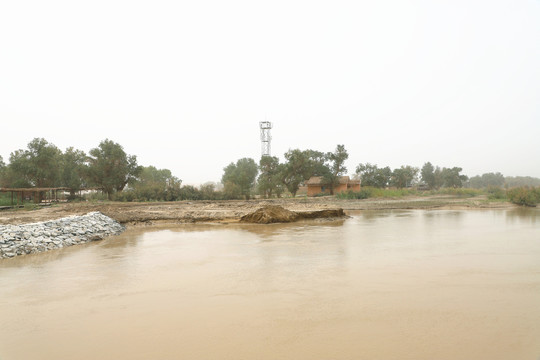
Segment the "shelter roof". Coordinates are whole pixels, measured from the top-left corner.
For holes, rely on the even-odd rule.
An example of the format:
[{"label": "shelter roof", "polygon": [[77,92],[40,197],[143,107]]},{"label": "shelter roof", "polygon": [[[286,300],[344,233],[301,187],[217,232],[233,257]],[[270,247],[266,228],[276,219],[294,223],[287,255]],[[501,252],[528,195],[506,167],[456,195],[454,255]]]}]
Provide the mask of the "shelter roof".
[{"label": "shelter roof", "polygon": [[[31,187],[33,188],[0,188],[0,192],[38,192],[56,190],[71,190],[70,188],[66,187],[44,187],[40,188],[36,187]],[[101,188],[99,187],[91,187],[89,188],[82,188],[78,190],[101,190]]]},{"label": "shelter roof", "polygon": [[39,192],[43,191],[60,190],[69,190],[69,188],[65,187],[48,187],[40,188],[34,187],[32,188],[0,188],[0,192],[12,192],[10,191],[17,192],[23,192],[21,191],[28,192]]}]

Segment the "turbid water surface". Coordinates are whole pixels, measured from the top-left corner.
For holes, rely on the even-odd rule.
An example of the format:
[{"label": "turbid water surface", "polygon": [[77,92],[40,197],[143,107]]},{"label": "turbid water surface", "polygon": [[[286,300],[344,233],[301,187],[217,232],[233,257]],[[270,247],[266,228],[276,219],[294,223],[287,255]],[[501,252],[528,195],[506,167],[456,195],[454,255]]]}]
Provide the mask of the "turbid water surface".
[{"label": "turbid water surface", "polygon": [[296,360],[337,359],[412,359],[536,360],[540,358],[540,211],[536,209],[355,212],[350,220],[273,225],[187,225],[164,228],[138,228],[100,242],[0,261],[0,360],[43,359],[292,359]]}]

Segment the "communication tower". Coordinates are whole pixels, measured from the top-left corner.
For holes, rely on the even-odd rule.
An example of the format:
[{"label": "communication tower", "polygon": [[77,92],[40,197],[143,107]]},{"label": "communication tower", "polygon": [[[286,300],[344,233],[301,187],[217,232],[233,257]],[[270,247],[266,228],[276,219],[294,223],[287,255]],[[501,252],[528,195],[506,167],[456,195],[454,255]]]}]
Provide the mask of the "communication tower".
[{"label": "communication tower", "polygon": [[270,130],[272,127],[272,123],[268,121],[261,121],[260,124],[260,130],[261,144],[262,156],[271,156],[271,137]]}]

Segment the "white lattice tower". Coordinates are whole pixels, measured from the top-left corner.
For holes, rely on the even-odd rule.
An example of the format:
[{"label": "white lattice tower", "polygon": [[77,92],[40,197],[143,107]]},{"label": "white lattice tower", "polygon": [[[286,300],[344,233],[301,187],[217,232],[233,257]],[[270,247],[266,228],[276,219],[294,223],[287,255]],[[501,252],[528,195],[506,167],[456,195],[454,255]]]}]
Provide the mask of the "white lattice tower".
[{"label": "white lattice tower", "polygon": [[268,121],[261,121],[260,124],[260,128],[261,146],[262,156],[271,156],[271,137],[270,130],[272,127],[272,123]]}]

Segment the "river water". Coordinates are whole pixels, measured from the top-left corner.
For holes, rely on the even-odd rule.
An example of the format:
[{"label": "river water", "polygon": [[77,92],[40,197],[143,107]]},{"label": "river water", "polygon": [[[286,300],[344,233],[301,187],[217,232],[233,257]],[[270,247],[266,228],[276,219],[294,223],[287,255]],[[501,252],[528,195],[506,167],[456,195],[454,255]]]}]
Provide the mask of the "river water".
[{"label": "river water", "polygon": [[346,220],[267,225],[185,225],[131,229],[119,236],[94,243],[0,261],[0,360],[45,359],[310,359],[412,359],[490,359],[536,360],[540,358],[540,211],[536,209],[507,210],[367,211],[351,213],[352,218]]}]

